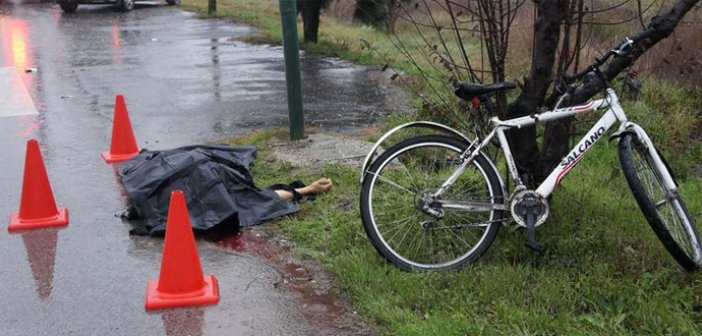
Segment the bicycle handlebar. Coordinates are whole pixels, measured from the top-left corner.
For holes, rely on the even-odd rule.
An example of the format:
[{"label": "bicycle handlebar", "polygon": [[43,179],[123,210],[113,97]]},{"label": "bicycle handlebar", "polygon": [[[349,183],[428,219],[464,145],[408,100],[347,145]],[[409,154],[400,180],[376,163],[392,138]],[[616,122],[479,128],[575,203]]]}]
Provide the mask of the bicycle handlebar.
[{"label": "bicycle handlebar", "polygon": [[624,40],[617,48],[611,50],[601,58],[596,57],[594,62],[589,65],[582,71],[572,75],[563,74],[563,79],[566,84],[571,84],[576,80],[580,79],[589,73],[597,70],[609,60],[611,56],[619,57],[623,57],[633,50],[633,45],[646,38],[654,31],[650,29],[638,35],[631,38],[627,37]]}]

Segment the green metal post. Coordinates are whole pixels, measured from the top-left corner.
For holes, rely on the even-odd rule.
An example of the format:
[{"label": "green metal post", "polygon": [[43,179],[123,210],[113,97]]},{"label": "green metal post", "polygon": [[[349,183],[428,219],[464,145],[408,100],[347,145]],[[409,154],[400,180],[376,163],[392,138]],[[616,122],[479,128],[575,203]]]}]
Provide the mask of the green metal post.
[{"label": "green metal post", "polygon": [[297,5],[296,0],[279,0],[281,17],[286,76],[288,105],[290,124],[290,134],[291,140],[298,140],[304,138],[304,121],[302,97],[301,75],[299,53],[297,29]]}]

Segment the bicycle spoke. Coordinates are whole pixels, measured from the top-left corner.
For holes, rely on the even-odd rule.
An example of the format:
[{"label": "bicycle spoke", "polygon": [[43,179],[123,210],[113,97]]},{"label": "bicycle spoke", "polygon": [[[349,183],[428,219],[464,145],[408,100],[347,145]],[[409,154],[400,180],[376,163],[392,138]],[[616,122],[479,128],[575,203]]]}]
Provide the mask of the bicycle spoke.
[{"label": "bicycle spoke", "polygon": [[[377,175],[380,180],[389,184],[397,188],[407,192],[411,194],[414,194],[414,192],[406,188],[391,180],[380,175]],[[372,173],[371,174],[375,175],[377,174]]]},{"label": "bicycle spoke", "polygon": [[410,174],[409,170],[405,167],[402,169],[401,170],[405,177],[406,181],[408,181],[410,184],[414,189],[415,190],[421,190],[420,186],[416,184],[416,183]]},{"label": "bicycle spoke", "polygon": [[665,199],[663,199],[655,203],[656,208],[660,208],[666,205],[667,203],[668,205],[668,201]]},{"label": "bicycle spoke", "polygon": [[486,171],[477,164],[479,160],[489,169],[482,156],[471,164],[443,194],[439,203],[430,200],[426,197],[439,189],[454,173],[461,163],[460,156],[464,149],[456,139],[436,135],[410,139],[387,150],[369,169],[368,182],[364,184],[361,207],[364,214],[364,227],[373,240],[375,247],[389,260],[405,269],[417,268],[422,269],[452,268],[477,258],[493,240],[498,227],[490,219],[501,217],[501,211],[505,211],[502,201],[501,188],[495,188],[498,177],[493,170]]},{"label": "bicycle spoke", "polygon": [[470,244],[466,241],[464,237],[459,235],[454,231],[456,230],[448,230],[449,234],[450,234],[460,241],[461,242],[463,242],[463,245],[466,246],[470,246]]},{"label": "bicycle spoke", "polygon": [[426,240],[428,241],[428,246],[427,248],[429,252],[428,255],[430,260],[429,261],[433,263],[436,263],[438,259],[437,258],[436,253],[437,251],[434,244],[434,236],[430,233],[428,233],[424,236],[426,236]]},{"label": "bicycle spoke", "polygon": [[699,239],[692,220],[684,207],[682,200],[676,190],[669,190],[664,177],[670,173],[667,167],[656,164],[651,156],[655,149],[651,151],[641,145],[635,135],[629,135],[620,140],[620,156],[626,177],[637,201],[651,227],[671,255],[686,269],[691,270],[699,266],[702,261]]},{"label": "bicycle spoke", "polygon": [[[418,219],[418,215],[414,215],[405,219],[397,222],[399,223],[391,228],[394,230],[390,230],[390,232],[395,231],[395,233],[386,241],[390,242],[393,241],[396,236],[406,227],[409,227],[413,223]],[[406,225],[409,223],[410,225]]]},{"label": "bicycle spoke", "polygon": [[402,244],[405,240],[412,229],[412,225],[405,225],[406,229],[404,230],[404,234],[400,240],[399,239],[398,246],[402,246]]},{"label": "bicycle spoke", "polygon": [[[410,249],[408,255],[414,259],[420,260],[424,260],[425,259],[420,257],[420,253],[422,245],[421,246],[421,241],[423,237],[424,236],[423,231],[419,230],[419,234],[415,235],[412,236],[411,241],[409,245]],[[414,247],[414,249],[411,248]]]},{"label": "bicycle spoke", "polygon": [[400,211],[406,209],[415,208],[415,205],[412,204],[404,206],[395,208],[391,213],[383,212],[378,212],[375,216],[382,217],[389,215],[393,215],[398,213],[402,213],[404,211]]}]

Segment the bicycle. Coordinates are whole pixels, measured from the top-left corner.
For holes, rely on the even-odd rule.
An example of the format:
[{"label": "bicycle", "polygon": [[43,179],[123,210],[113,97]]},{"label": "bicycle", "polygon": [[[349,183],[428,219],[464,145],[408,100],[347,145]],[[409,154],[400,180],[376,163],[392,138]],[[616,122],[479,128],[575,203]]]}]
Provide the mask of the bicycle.
[{"label": "bicycle", "polygon": [[[546,221],[550,210],[548,198],[561,181],[617,121],[620,125],[611,138],[617,139],[620,162],[627,181],[640,208],[656,235],[676,261],[688,271],[693,271],[702,264],[702,255],[698,234],[679,193],[671,171],[643,128],[628,120],[615,92],[599,68],[611,58],[623,56],[632,49],[634,41],[628,38],[624,42],[577,74],[563,78],[571,89],[575,82],[590,74],[598,76],[604,84],[604,97],[581,105],[566,107],[558,106],[569,94],[566,89],[554,109],[538,114],[505,120],[494,117],[490,119],[491,131],[483,138],[471,139],[453,128],[435,122],[417,121],[398,126],[387,132],[376,142],[361,168],[361,189],[360,204],[364,229],[375,248],[385,259],[404,270],[434,270],[459,268],[478,259],[493,242],[502,223],[511,219],[527,230],[528,246],[539,251],[534,230]],[[520,178],[505,131],[595,111],[606,109],[602,116],[543,182],[534,190],[528,189]],[[455,90],[456,95],[468,101],[484,97],[494,92],[514,88],[512,83],[500,83],[489,85],[462,83]],[[381,144],[396,131],[412,127],[427,127],[447,134],[415,136],[393,145],[373,160]],[[493,161],[482,151],[496,139],[503,154],[507,170],[515,187],[510,196]]]}]

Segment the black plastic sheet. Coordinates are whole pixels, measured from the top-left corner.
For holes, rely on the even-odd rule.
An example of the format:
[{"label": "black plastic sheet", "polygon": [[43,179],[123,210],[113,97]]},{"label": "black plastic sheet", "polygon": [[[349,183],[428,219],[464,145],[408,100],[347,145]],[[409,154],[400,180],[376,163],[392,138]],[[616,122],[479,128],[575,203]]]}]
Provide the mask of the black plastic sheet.
[{"label": "black plastic sheet", "polygon": [[184,192],[193,230],[206,231],[222,225],[233,226],[249,226],[259,224],[270,219],[298,212],[300,208],[294,202],[279,199],[273,190],[256,188],[249,172],[257,149],[252,146],[235,147],[220,145],[212,146],[190,146],[161,151],[143,151],[137,156],[119,165],[119,175],[129,199],[131,210],[142,226],[142,230],[136,228],[135,233],[142,233],[152,235],[162,235],[165,231],[171,191],[179,189]]}]

